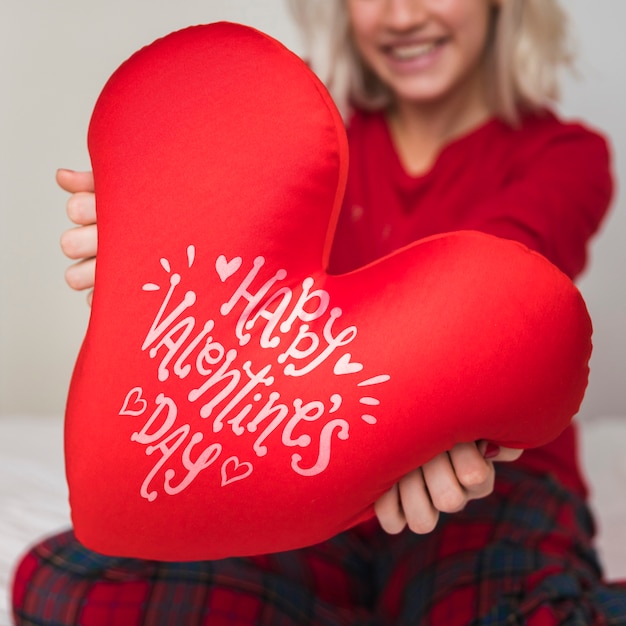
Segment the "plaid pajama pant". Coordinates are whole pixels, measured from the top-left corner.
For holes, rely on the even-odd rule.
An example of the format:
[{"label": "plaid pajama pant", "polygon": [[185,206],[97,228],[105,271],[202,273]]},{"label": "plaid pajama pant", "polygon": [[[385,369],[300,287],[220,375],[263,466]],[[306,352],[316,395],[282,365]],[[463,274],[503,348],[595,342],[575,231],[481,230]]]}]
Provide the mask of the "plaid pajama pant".
[{"label": "plaid pajama pant", "polygon": [[184,563],[170,563],[101,556],[81,546],[70,531],[50,538],[32,548],[19,563],[14,575],[13,600],[15,624],[56,626],[95,625],[132,626],[236,626],[253,625],[290,626],[485,626],[489,625],[570,626],[626,625],[626,584],[605,584],[592,545],[593,523],[585,503],[549,477],[533,476],[513,466],[501,465],[492,496],[472,502],[459,514],[442,516],[434,533],[422,537],[407,531],[393,537],[384,533],[374,520],[310,548],[264,556]]}]

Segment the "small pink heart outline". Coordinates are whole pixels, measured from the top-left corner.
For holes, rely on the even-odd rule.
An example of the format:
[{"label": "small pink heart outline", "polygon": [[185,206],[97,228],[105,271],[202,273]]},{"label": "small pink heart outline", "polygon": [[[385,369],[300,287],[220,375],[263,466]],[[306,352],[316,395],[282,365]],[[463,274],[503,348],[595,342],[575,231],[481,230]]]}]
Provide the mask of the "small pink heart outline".
[{"label": "small pink heart outline", "polygon": [[[237,456],[233,455],[224,461],[221,468],[221,485],[222,487],[237,481],[245,479],[252,473],[253,469],[252,463],[246,461],[240,462]],[[231,462],[234,466],[229,477],[229,471],[228,467]],[[238,473],[242,467],[246,469],[241,473]]]},{"label": "small pink heart outline", "polygon": [[224,282],[238,270],[242,263],[242,257],[235,257],[228,261],[224,255],[219,255],[215,264],[216,270],[222,282]]},{"label": "small pink heart outline", "polygon": [[351,353],[346,353],[339,358],[334,367],[333,372],[336,375],[342,375],[356,373],[360,372],[363,368],[363,364],[356,362],[351,362]]},{"label": "small pink heart outline", "polygon": [[[143,414],[147,407],[147,401],[142,396],[142,387],[134,387],[127,394],[122,407],[118,414],[121,415],[138,416]],[[128,408],[132,401],[133,404],[138,404],[143,406],[140,410]],[[137,398],[132,398],[133,394],[135,394]]]}]

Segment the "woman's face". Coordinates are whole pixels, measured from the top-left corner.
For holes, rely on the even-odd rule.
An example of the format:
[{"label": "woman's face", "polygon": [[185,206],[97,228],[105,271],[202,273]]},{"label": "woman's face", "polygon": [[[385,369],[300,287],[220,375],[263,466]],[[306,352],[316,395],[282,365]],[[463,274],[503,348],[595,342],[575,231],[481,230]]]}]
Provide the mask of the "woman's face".
[{"label": "woman's face", "polygon": [[450,97],[462,96],[464,90],[472,88],[479,84],[482,90],[482,73],[484,54],[489,34],[492,7],[497,0],[346,0],[355,44],[366,64],[393,92],[397,100],[418,104],[435,103]]}]

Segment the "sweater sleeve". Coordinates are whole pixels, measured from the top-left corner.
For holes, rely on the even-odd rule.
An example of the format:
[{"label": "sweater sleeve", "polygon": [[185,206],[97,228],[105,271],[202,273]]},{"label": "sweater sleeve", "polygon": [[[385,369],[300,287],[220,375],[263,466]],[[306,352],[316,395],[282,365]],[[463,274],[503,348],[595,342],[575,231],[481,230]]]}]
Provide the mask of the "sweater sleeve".
[{"label": "sweater sleeve", "polygon": [[608,209],[613,191],[613,184],[609,148],[603,137],[575,124],[560,127],[560,131],[537,143],[538,147],[519,161],[521,165],[501,189],[470,217],[464,227],[480,230],[504,238],[516,240],[539,252],[572,278],[580,274],[586,263],[588,242],[599,226]]}]

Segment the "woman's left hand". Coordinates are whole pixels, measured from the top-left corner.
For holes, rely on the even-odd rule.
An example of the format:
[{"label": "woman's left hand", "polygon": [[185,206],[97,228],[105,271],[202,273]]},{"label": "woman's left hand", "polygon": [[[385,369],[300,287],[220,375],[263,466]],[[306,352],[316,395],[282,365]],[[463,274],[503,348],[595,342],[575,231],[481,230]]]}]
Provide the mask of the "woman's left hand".
[{"label": "woman's left hand", "polygon": [[375,511],[382,528],[390,534],[397,534],[407,526],[414,532],[420,534],[430,533],[436,527],[440,512],[453,513],[462,510],[469,501],[487,496],[493,491],[495,476],[494,461],[513,461],[521,456],[522,450],[493,446],[484,441],[458,444],[448,452],[440,454],[422,466],[406,475],[375,503]]}]

